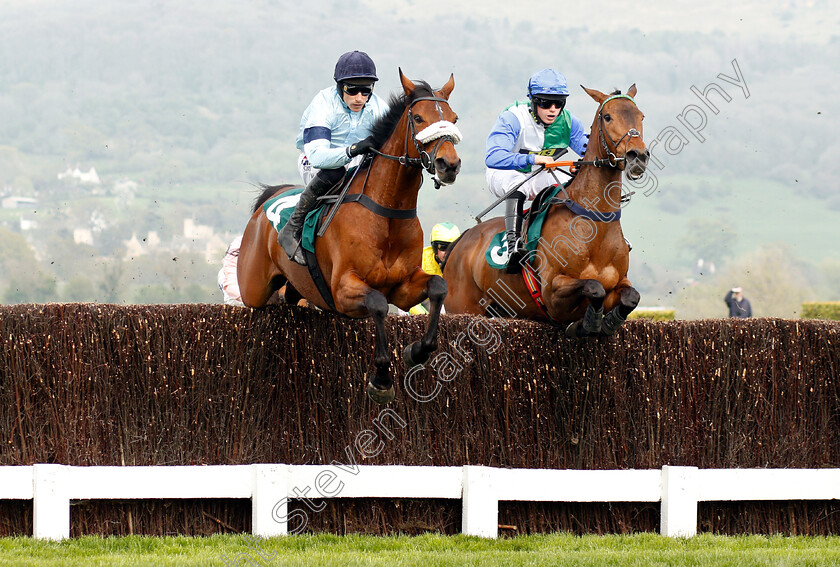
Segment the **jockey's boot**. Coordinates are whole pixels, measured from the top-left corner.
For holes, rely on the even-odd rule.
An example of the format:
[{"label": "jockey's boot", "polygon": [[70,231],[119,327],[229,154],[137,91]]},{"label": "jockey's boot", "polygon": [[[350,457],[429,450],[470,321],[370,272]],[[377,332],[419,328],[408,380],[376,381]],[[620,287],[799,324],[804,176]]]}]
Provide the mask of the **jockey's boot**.
[{"label": "jockey's boot", "polygon": [[318,197],[322,196],[328,192],[339,178],[343,175],[344,169],[337,170],[321,170],[310,182],[304,190],[289,220],[278,235],[279,242],[290,259],[301,265],[306,265],[305,257],[300,243],[303,225],[307,215],[316,205]]},{"label": "jockey's boot", "polygon": [[520,234],[522,229],[523,221],[523,211],[525,195],[517,191],[514,195],[505,200],[506,207],[505,216],[505,235],[509,257],[506,269],[506,273],[513,274],[520,273],[522,268],[520,262],[524,257],[526,252],[522,245]]}]

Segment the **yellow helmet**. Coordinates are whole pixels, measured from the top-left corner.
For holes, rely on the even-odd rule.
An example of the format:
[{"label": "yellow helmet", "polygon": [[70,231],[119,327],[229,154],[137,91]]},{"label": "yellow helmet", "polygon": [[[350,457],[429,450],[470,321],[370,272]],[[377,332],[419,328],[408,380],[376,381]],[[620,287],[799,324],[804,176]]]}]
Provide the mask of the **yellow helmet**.
[{"label": "yellow helmet", "polygon": [[443,222],[437,224],[431,229],[430,240],[433,244],[437,242],[446,243],[453,243],[461,234],[457,226],[449,222]]}]

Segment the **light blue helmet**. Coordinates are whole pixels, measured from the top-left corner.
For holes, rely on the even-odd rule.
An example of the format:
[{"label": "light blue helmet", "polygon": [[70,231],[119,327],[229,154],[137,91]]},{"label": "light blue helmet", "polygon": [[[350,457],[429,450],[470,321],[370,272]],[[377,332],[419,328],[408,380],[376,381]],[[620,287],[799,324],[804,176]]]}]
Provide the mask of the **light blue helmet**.
[{"label": "light blue helmet", "polygon": [[528,85],[528,95],[529,99],[535,95],[544,95],[544,98],[564,97],[569,95],[569,91],[567,87],[567,80],[563,75],[552,69],[546,68],[535,73],[530,79]]}]

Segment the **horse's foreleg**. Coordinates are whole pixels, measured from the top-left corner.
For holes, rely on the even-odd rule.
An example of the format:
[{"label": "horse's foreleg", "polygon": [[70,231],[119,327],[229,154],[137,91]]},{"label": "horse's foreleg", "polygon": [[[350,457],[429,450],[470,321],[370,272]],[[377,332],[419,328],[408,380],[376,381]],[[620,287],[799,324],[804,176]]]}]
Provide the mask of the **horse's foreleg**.
[{"label": "horse's foreleg", "polygon": [[395,396],[393,383],[390,373],[390,359],[386,342],[385,319],[388,312],[388,302],[385,296],[380,292],[372,289],[365,297],[365,305],[374,321],[376,329],[374,362],[376,370],[372,380],[368,382],[367,391],[370,398],[378,404],[386,404],[393,400]]},{"label": "horse's foreleg", "polygon": [[608,307],[617,301],[616,306],[609,310],[604,318],[601,329],[601,333],[608,335],[613,335],[624,322],[629,314],[636,308],[640,300],[640,294],[626,280],[626,285],[619,287],[612,291],[607,300]]},{"label": "horse's foreleg", "polygon": [[[448,287],[446,281],[440,276],[427,274],[421,270],[417,270],[406,284],[397,289],[393,300],[396,306],[402,304],[410,308],[410,304],[419,297],[426,295],[429,299],[430,304],[428,325],[423,337],[405,348],[403,358],[407,366],[411,367],[425,363],[438,346],[438,330],[441,311]],[[421,293],[424,288],[426,293]]]},{"label": "horse's foreleg", "polygon": [[390,375],[390,358],[386,341],[385,321],[388,311],[388,301],[382,293],[371,288],[353,273],[347,273],[341,279],[341,284],[335,295],[335,303],[338,311],[345,314],[358,317],[370,316],[375,324],[375,342],[374,363],[376,370],[372,378],[368,381],[367,392],[372,400],[380,404],[385,404],[393,400],[395,396],[393,381]]},{"label": "horse's foreleg", "polygon": [[[583,301],[588,300],[588,305],[581,319],[573,322],[566,328],[566,335],[572,337],[583,337],[600,333],[603,319],[603,306],[606,293],[602,284],[595,279],[577,279],[562,275],[558,275],[553,279],[551,284],[552,298],[551,302],[559,316],[564,310],[570,312],[577,308]],[[556,318],[563,318],[555,315]]]}]

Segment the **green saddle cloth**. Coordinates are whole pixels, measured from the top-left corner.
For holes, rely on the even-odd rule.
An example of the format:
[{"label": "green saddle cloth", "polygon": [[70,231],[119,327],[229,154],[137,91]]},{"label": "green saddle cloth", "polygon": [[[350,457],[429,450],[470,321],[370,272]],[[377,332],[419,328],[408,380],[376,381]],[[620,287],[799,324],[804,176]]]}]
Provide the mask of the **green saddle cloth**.
[{"label": "green saddle cloth", "polygon": [[[503,269],[507,266],[508,256],[507,246],[504,230],[493,236],[485,253],[485,259],[490,266],[496,269]],[[543,224],[548,212],[549,207],[543,207],[542,211],[530,219],[526,236],[525,247],[528,252],[535,252],[541,233]],[[563,184],[558,184],[557,186],[549,190],[543,197],[541,201],[543,203],[554,197],[563,190]]]},{"label": "green saddle cloth", "polygon": [[[301,187],[290,190],[267,201],[262,206],[266,217],[278,233],[288,221],[304,189]],[[321,205],[308,213],[304,222],[301,243],[304,249],[314,253],[314,243],[318,220],[322,210],[326,205]]]}]

